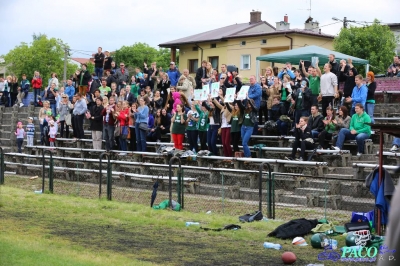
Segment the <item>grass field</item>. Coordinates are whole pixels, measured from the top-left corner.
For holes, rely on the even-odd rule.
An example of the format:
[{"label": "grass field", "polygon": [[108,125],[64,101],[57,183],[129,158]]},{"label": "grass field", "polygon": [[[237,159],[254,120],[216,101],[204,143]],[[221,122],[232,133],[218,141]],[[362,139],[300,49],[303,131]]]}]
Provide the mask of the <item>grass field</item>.
[{"label": "grass field", "polygon": [[[31,191],[0,185],[0,265],[283,265],[280,256],[285,251],[294,251],[298,258],[296,265],[306,265],[310,263],[322,263],[326,265],[350,265],[349,263],[325,261],[318,261],[317,256],[322,250],[317,250],[310,247],[293,247],[290,240],[280,240],[266,237],[268,233],[278,226],[281,222],[271,220],[242,224],[242,230],[217,232],[201,230],[198,226],[185,227],[185,221],[199,221],[203,227],[219,228],[232,223],[238,224],[238,217],[226,214],[214,214],[194,213],[187,211],[176,212],[168,210],[154,210],[145,205],[93,199],[86,199],[69,195],[35,194]],[[264,249],[262,244],[266,241],[282,244],[283,250]],[[341,247],[344,241],[344,237],[337,237]]]}]

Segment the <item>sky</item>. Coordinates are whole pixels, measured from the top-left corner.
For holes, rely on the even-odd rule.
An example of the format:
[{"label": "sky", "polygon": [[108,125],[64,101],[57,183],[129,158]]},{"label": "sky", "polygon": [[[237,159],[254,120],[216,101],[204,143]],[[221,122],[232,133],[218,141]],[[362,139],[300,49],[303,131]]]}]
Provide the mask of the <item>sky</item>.
[{"label": "sky", "polygon": [[[33,33],[41,33],[51,37],[58,38],[69,45],[72,50],[72,57],[79,57],[88,58],[97,51],[97,47],[101,46],[105,50],[113,51],[122,47],[132,45],[136,42],[143,42],[157,48],[159,44],[232,24],[249,22],[251,10],[257,10],[262,12],[262,19],[274,26],[276,22],[281,21],[286,13],[289,18],[290,28],[303,28],[305,21],[310,14],[310,0],[282,1],[258,0],[244,1],[234,0],[226,1],[204,0],[199,1],[187,0],[161,1],[157,0],[139,1],[112,1],[98,0],[94,1],[76,0],[37,0],[33,1],[21,0],[6,1],[2,0],[0,6],[1,13],[0,20],[1,37],[0,42],[0,55],[4,55],[17,46],[22,42],[31,43]],[[323,33],[338,35],[343,24],[332,19],[332,17],[357,21],[358,24],[350,23],[355,26],[362,26],[363,22],[371,22],[376,18],[385,23],[400,23],[398,12],[400,5],[400,0],[380,0],[380,2],[360,0],[341,0],[329,1],[311,0],[311,15],[319,24]]]}]

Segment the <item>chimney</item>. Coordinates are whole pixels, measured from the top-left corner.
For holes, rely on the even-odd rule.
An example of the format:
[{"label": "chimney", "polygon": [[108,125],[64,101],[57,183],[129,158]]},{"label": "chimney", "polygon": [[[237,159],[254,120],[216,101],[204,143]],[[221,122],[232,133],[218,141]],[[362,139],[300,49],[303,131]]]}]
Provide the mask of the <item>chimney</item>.
[{"label": "chimney", "polygon": [[284,22],[288,23],[288,15],[286,13],[284,17]]},{"label": "chimney", "polygon": [[288,22],[288,18],[287,14],[285,14],[284,19],[283,21],[277,22],[276,23],[276,29],[277,31],[282,30],[289,30],[290,28],[290,23]]},{"label": "chimney", "polygon": [[315,21],[313,21],[313,18],[309,17],[305,22],[304,27],[305,30],[307,30],[318,33],[319,31],[320,33],[319,22]]},{"label": "chimney", "polygon": [[260,11],[256,11],[252,10],[254,11],[250,12],[250,24],[252,24],[257,23],[262,21],[261,18],[261,13]]}]

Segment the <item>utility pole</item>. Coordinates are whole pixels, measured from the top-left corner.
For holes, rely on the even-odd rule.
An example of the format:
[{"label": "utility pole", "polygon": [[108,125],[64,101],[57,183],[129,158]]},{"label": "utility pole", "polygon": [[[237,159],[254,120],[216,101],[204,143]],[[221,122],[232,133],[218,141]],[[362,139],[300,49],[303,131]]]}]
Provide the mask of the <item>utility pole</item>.
[{"label": "utility pole", "polygon": [[332,20],[338,21],[342,21],[343,23],[343,28],[347,28],[349,22],[357,22],[353,20],[348,20],[347,17],[343,17],[345,18],[342,20],[339,19],[335,17],[333,17]]}]

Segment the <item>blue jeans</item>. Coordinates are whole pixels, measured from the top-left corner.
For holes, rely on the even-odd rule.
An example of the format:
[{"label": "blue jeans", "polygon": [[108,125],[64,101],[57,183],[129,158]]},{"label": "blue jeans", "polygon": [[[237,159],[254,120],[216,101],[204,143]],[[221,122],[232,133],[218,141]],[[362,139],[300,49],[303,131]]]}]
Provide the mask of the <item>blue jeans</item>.
[{"label": "blue jeans", "polygon": [[103,73],[103,68],[99,68],[95,67],[95,73],[100,80],[101,80]]},{"label": "blue jeans", "polygon": [[52,114],[55,118],[57,115],[56,108],[57,104],[55,102],[54,104],[50,104],[50,107],[52,111]]},{"label": "blue jeans", "polygon": [[344,141],[347,140],[356,140],[358,148],[358,152],[360,153],[364,153],[364,147],[365,140],[369,138],[370,136],[367,134],[365,133],[353,134],[352,135],[350,130],[346,128],[342,128],[339,133],[338,136],[336,144],[336,146],[342,149]]},{"label": "blue jeans", "polygon": [[288,129],[288,125],[287,122],[284,122],[278,119],[277,121],[277,125],[279,133],[282,136],[286,136],[287,134]]},{"label": "blue jeans", "polygon": [[366,103],[366,111],[368,115],[369,115],[371,119],[371,123],[374,123],[374,111],[375,103]]},{"label": "blue jeans", "polygon": [[34,97],[33,101],[35,106],[37,107],[38,105],[38,96],[40,96],[40,91],[42,90],[38,89],[33,89],[34,91]]},{"label": "blue jeans", "polygon": [[213,153],[213,155],[218,155],[218,150],[216,145],[217,141],[217,138],[218,130],[220,127],[220,125],[210,125],[207,134],[207,140],[209,151]]},{"label": "blue jeans", "polygon": [[392,146],[393,145],[397,145],[395,146],[400,147],[400,138],[395,137],[393,140]]},{"label": "blue jeans", "polygon": [[107,124],[103,124],[103,138],[105,141],[105,146],[107,151],[108,151],[114,148],[114,133],[115,127]]},{"label": "blue jeans", "polygon": [[251,153],[249,147],[248,148],[248,143],[252,134],[253,130],[253,127],[246,126],[242,125],[241,130],[242,144],[245,158],[246,157],[251,157]]},{"label": "blue jeans", "polygon": [[127,151],[127,139],[122,137],[122,134],[119,139],[120,146],[120,150],[123,151]]},{"label": "blue jeans", "polygon": [[311,130],[312,138],[318,138],[318,136],[320,132],[316,130]]},{"label": "blue jeans", "polygon": [[143,130],[140,129],[139,126],[140,123],[137,122],[135,125],[135,129],[137,144],[137,151],[146,151],[147,145],[146,141],[147,131]]}]

